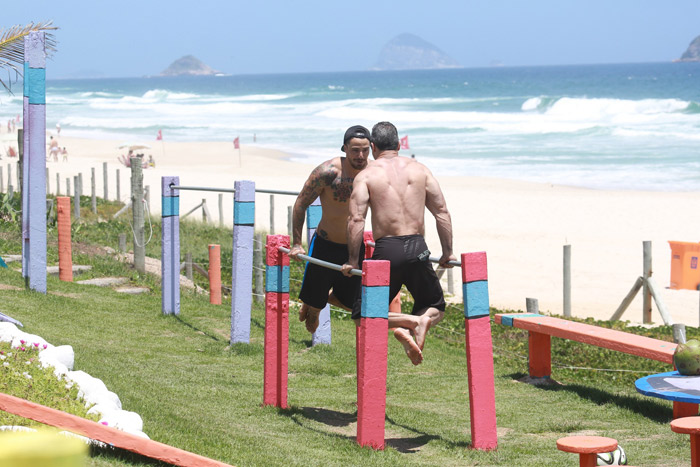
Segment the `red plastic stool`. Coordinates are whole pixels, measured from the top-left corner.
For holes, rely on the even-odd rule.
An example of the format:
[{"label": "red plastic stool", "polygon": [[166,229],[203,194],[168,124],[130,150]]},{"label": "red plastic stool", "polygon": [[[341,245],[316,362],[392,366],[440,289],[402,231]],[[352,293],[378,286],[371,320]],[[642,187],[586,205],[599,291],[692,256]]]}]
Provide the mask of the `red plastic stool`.
[{"label": "red plastic stool", "polygon": [[597,463],[597,454],[601,453],[614,451],[618,445],[617,440],[608,437],[588,436],[570,436],[557,440],[557,448],[562,451],[579,454],[580,467],[595,467]]},{"label": "red plastic stool", "polygon": [[671,421],[671,429],[673,432],[685,434],[690,434],[691,454],[691,467],[700,467],[700,417],[694,416],[690,417],[679,418]]}]

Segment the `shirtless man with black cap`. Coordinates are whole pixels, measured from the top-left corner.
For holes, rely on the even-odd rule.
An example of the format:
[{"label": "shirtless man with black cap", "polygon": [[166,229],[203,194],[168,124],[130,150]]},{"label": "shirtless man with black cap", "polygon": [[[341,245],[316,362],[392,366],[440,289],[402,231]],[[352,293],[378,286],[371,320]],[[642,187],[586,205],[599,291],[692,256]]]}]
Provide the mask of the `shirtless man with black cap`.
[{"label": "shirtless man with black cap", "polygon": [[[404,283],[413,297],[414,305],[412,315],[389,312],[389,328],[395,328],[394,335],[402,343],[407,354],[414,364],[420,364],[423,358],[422,351],[428,329],[442,319],[446,307],[441,286],[429,259],[430,253],[423,237],[425,229],[424,216],[426,207],[435,218],[437,230],[442,249],[439,264],[444,267],[453,267],[447,263],[456,259],[452,251],[452,232],[451,219],[443,194],[437,181],[427,167],[412,158],[400,157],[398,133],[394,125],[388,122],[379,122],[372,129],[371,144],[374,161],[369,163],[366,169],[355,177],[350,203],[347,232],[349,253],[348,262],[343,265],[343,273],[349,275],[351,269],[358,268],[366,216],[369,207],[372,212],[372,229],[376,245],[372,259],[390,260],[390,301],[394,298]],[[353,307],[353,318],[359,318],[362,297],[358,297]]]},{"label": "shirtless man with black cap", "polygon": [[[337,264],[342,264],[348,261],[348,253],[346,223],[348,215],[348,204],[355,176],[366,167],[370,149],[370,133],[364,126],[356,125],[349,128],[345,133],[341,150],[347,155],[327,160],[312,171],[296,200],[293,210],[293,228],[292,243],[289,256],[296,260],[300,260],[297,255],[305,254],[301,239],[307,209],[315,199],[320,197],[322,208],[322,217],[309,247],[309,256]],[[300,321],[306,321],[306,329],[313,334],[319,325],[319,313],[327,303],[350,310],[361,287],[361,278],[357,276],[346,277],[341,273],[307,262],[299,298],[303,303],[299,313]]]}]

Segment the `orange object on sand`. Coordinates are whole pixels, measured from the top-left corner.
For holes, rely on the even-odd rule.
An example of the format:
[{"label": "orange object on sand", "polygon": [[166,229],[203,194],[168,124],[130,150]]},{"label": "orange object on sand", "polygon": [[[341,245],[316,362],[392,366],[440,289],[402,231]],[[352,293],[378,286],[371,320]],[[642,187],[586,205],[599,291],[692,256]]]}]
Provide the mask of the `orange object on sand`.
[{"label": "orange object on sand", "polygon": [[700,256],[700,243],[669,241],[671,249],[671,266],[670,289],[682,289],[697,290],[700,283],[700,265],[698,264]]}]

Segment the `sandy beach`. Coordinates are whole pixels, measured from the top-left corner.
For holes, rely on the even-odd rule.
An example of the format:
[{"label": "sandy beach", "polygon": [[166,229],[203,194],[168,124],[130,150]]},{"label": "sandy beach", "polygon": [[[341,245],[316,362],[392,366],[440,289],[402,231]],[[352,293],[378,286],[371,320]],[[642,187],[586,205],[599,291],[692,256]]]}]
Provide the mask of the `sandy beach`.
[{"label": "sandy beach", "polygon": [[[572,245],[572,312],[573,316],[609,319],[642,272],[642,241],[652,241],[653,276],[673,321],[696,327],[700,322],[698,291],[669,289],[671,253],[668,241],[700,242],[700,192],[652,192],[596,190],[502,179],[469,177],[439,177],[452,215],[455,253],[486,251],[489,265],[489,288],[491,305],[501,309],[524,310],[526,297],[537,298],[542,311],[563,314],[563,245]],[[160,213],[160,180],[162,176],[179,176],[181,185],[232,188],[235,180],[254,180],[257,188],[298,191],[314,166],[289,161],[286,154],[254,145],[242,145],[240,155],[231,142],[179,142],[143,141],[151,147],[142,151],[147,156],[152,153],[157,167],[144,170],[144,185],[150,186],[151,213]],[[56,193],[56,173],[60,180],[60,192],[65,194],[67,179],[82,172],[84,196],[90,194],[91,168],[96,170],[96,196],[103,196],[103,162],[108,165],[108,191],[110,199],[116,199],[116,170],[120,170],[120,199],[129,200],[130,171],[117,160],[125,151],[118,148],[122,141],[80,139],[61,134],[58,145],[68,148],[68,162],[48,162],[50,192]],[[205,199],[214,222],[219,223],[218,193],[182,192],[179,211],[184,214]],[[294,196],[276,195],[275,200],[275,233],[287,233],[287,208],[294,203]],[[266,230],[270,228],[269,195],[259,193],[256,206],[256,229]],[[640,292],[622,318],[635,323],[642,323],[642,301]],[[1,133],[3,181],[7,184],[7,165],[11,162],[14,180],[16,162],[5,157],[5,147],[17,138]],[[426,226],[428,243],[434,255],[439,255],[440,248],[433,222],[428,213]],[[224,224],[232,225],[233,195],[223,194]],[[456,294],[461,294],[461,275],[456,271],[453,284]],[[655,305],[652,314],[654,323],[663,323]],[[191,216],[202,219],[199,211]]]}]

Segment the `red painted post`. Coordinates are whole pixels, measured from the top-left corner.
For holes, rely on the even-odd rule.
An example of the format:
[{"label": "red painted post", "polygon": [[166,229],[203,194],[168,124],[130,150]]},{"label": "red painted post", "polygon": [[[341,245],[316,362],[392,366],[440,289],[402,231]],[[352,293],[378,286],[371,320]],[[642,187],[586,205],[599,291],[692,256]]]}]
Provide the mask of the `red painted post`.
[{"label": "red painted post", "polygon": [[532,331],[528,331],[529,359],[528,363],[530,377],[535,378],[549,378],[551,375],[551,338],[549,335]]},{"label": "red painted post", "polygon": [[58,239],[59,269],[59,279],[63,281],[73,281],[72,268],[71,224],[70,197],[57,197],[57,217]]},{"label": "red painted post", "polygon": [[363,262],[362,295],[362,305],[357,348],[358,374],[358,395],[357,399],[358,409],[357,442],[362,446],[369,446],[375,449],[384,449],[387,362],[388,348],[387,338],[388,326],[388,303],[390,262],[367,260]]},{"label": "red painted post", "polygon": [[265,324],[264,351],[264,376],[263,405],[272,405],[279,408],[287,408],[288,349],[289,327],[289,258],[287,254],[277,250],[280,246],[288,249],[290,245],[289,236],[285,235],[268,235],[266,245]]},{"label": "red painted post", "polygon": [[492,450],[497,448],[497,432],[495,402],[495,384],[492,341],[489,311],[488,282],[486,252],[461,254],[465,324],[466,357],[467,357],[472,447],[481,450]]},{"label": "red painted post", "polygon": [[215,244],[211,244],[208,246],[209,256],[209,268],[208,272],[210,293],[210,304],[214,304],[221,305],[221,277],[220,254],[220,245]]}]

